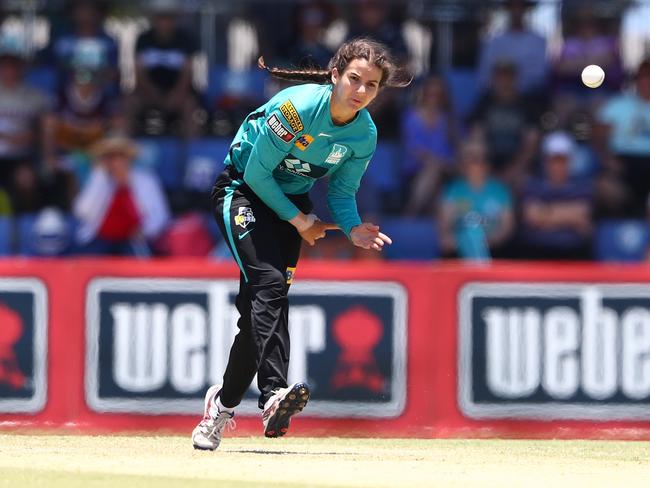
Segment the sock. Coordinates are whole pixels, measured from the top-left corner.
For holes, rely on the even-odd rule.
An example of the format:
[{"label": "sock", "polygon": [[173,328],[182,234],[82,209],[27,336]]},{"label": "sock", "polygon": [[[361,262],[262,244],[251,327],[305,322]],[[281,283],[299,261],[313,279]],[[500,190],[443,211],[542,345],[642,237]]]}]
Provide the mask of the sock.
[{"label": "sock", "polygon": [[215,416],[222,412],[232,413],[234,412],[234,408],[225,407],[221,401],[220,395],[219,397],[218,395],[212,403],[214,404],[210,407],[210,412],[211,416]]}]

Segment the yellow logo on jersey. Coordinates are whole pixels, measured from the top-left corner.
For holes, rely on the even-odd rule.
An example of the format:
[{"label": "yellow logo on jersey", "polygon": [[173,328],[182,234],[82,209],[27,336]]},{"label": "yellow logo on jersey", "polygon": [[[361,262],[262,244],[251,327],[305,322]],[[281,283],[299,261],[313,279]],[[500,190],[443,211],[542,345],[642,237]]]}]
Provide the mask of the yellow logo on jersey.
[{"label": "yellow logo on jersey", "polygon": [[305,134],[303,135],[302,135],[296,140],[295,145],[299,150],[304,151],[314,139],[311,135]]},{"label": "yellow logo on jersey", "polygon": [[296,268],[294,267],[287,267],[286,272],[286,283],[288,284],[292,284],[292,283]]},{"label": "yellow logo on jersey", "polygon": [[297,111],[293,105],[290,100],[288,100],[280,106],[280,110],[283,115],[291,127],[294,132],[303,131],[304,127],[300,117]]}]

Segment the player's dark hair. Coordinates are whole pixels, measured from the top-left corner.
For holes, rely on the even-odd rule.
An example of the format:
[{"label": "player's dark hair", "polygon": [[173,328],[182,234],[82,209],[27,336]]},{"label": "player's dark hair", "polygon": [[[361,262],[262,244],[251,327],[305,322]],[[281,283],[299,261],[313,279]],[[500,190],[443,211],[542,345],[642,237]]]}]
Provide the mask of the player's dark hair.
[{"label": "player's dark hair", "polygon": [[382,76],[379,86],[396,87],[404,87],[409,85],[412,78],[402,69],[397,66],[386,46],[376,41],[366,38],[356,38],[341,45],[335,54],[330,60],[327,69],[288,69],[266,66],[263,57],[258,58],[258,67],[266,70],[274,77],[286,80],[304,82],[313,82],[322,84],[331,83],[331,75],[334,67],[341,75],[352,60],[362,58],[382,70]]}]

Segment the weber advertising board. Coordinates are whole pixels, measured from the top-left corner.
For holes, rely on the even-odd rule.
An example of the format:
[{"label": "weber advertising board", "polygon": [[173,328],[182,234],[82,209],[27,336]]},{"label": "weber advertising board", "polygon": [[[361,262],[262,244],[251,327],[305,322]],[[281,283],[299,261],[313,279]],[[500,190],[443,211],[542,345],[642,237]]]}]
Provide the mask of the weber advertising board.
[{"label": "weber advertising board", "polygon": [[459,375],[458,396],[461,412],[472,418],[630,420],[650,420],[650,285],[639,284],[557,283],[472,283],[463,287],[459,295]]},{"label": "weber advertising board", "polygon": [[0,282],[0,413],[35,413],[43,409],[47,395],[46,373],[47,361],[47,302],[46,289],[39,280],[23,278],[2,278]]},{"label": "weber advertising board", "polygon": [[[209,385],[221,382],[231,344],[237,330],[238,313],[234,305],[239,283],[233,280],[174,279],[160,278],[98,278],[91,281],[87,290],[86,323],[87,345],[85,383],[87,404],[94,411],[151,414],[197,414],[202,411],[203,395]],[[390,282],[356,282],[304,281],[291,286],[289,315],[291,350],[289,381],[307,380],[312,387],[313,395],[306,415],[326,417],[396,417],[403,411],[406,399],[406,292],[399,284]],[[254,385],[238,410],[239,414],[258,414],[256,388]]]}]

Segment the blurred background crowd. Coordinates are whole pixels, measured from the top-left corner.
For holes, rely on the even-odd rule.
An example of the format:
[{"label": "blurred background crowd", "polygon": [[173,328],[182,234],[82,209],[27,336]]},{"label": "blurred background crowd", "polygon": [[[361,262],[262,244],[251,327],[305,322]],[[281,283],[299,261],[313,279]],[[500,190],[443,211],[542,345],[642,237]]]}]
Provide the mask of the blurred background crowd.
[{"label": "blurred background crowd", "polygon": [[[279,1],[157,0],[139,2],[86,0],[3,1],[0,13],[0,255],[58,256],[79,255],[194,256],[229,257],[210,214],[209,193],[234,133],[245,116],[285,86],[255,66],[260,54],[270,66],[325,66],[342,40],[366,35],[384,42],[416,78],[408,90],[384,90],[370,108],[379,132],[379,144],[357,197],[361,216],[380,225],[395,241],[380,257],[354,249],[342,235],[333,235],[304,253],[313,258],[368,259],[466,259],[643,260],[647,258],[650,179],[650,4],[636,1],[310,0]],[[583,87],[579,74],[587,64],[599,64],[607,75],[599,89]],[[329,219],[324,197],[326,182],[318,182],[312,192],[318,216]]]}]

